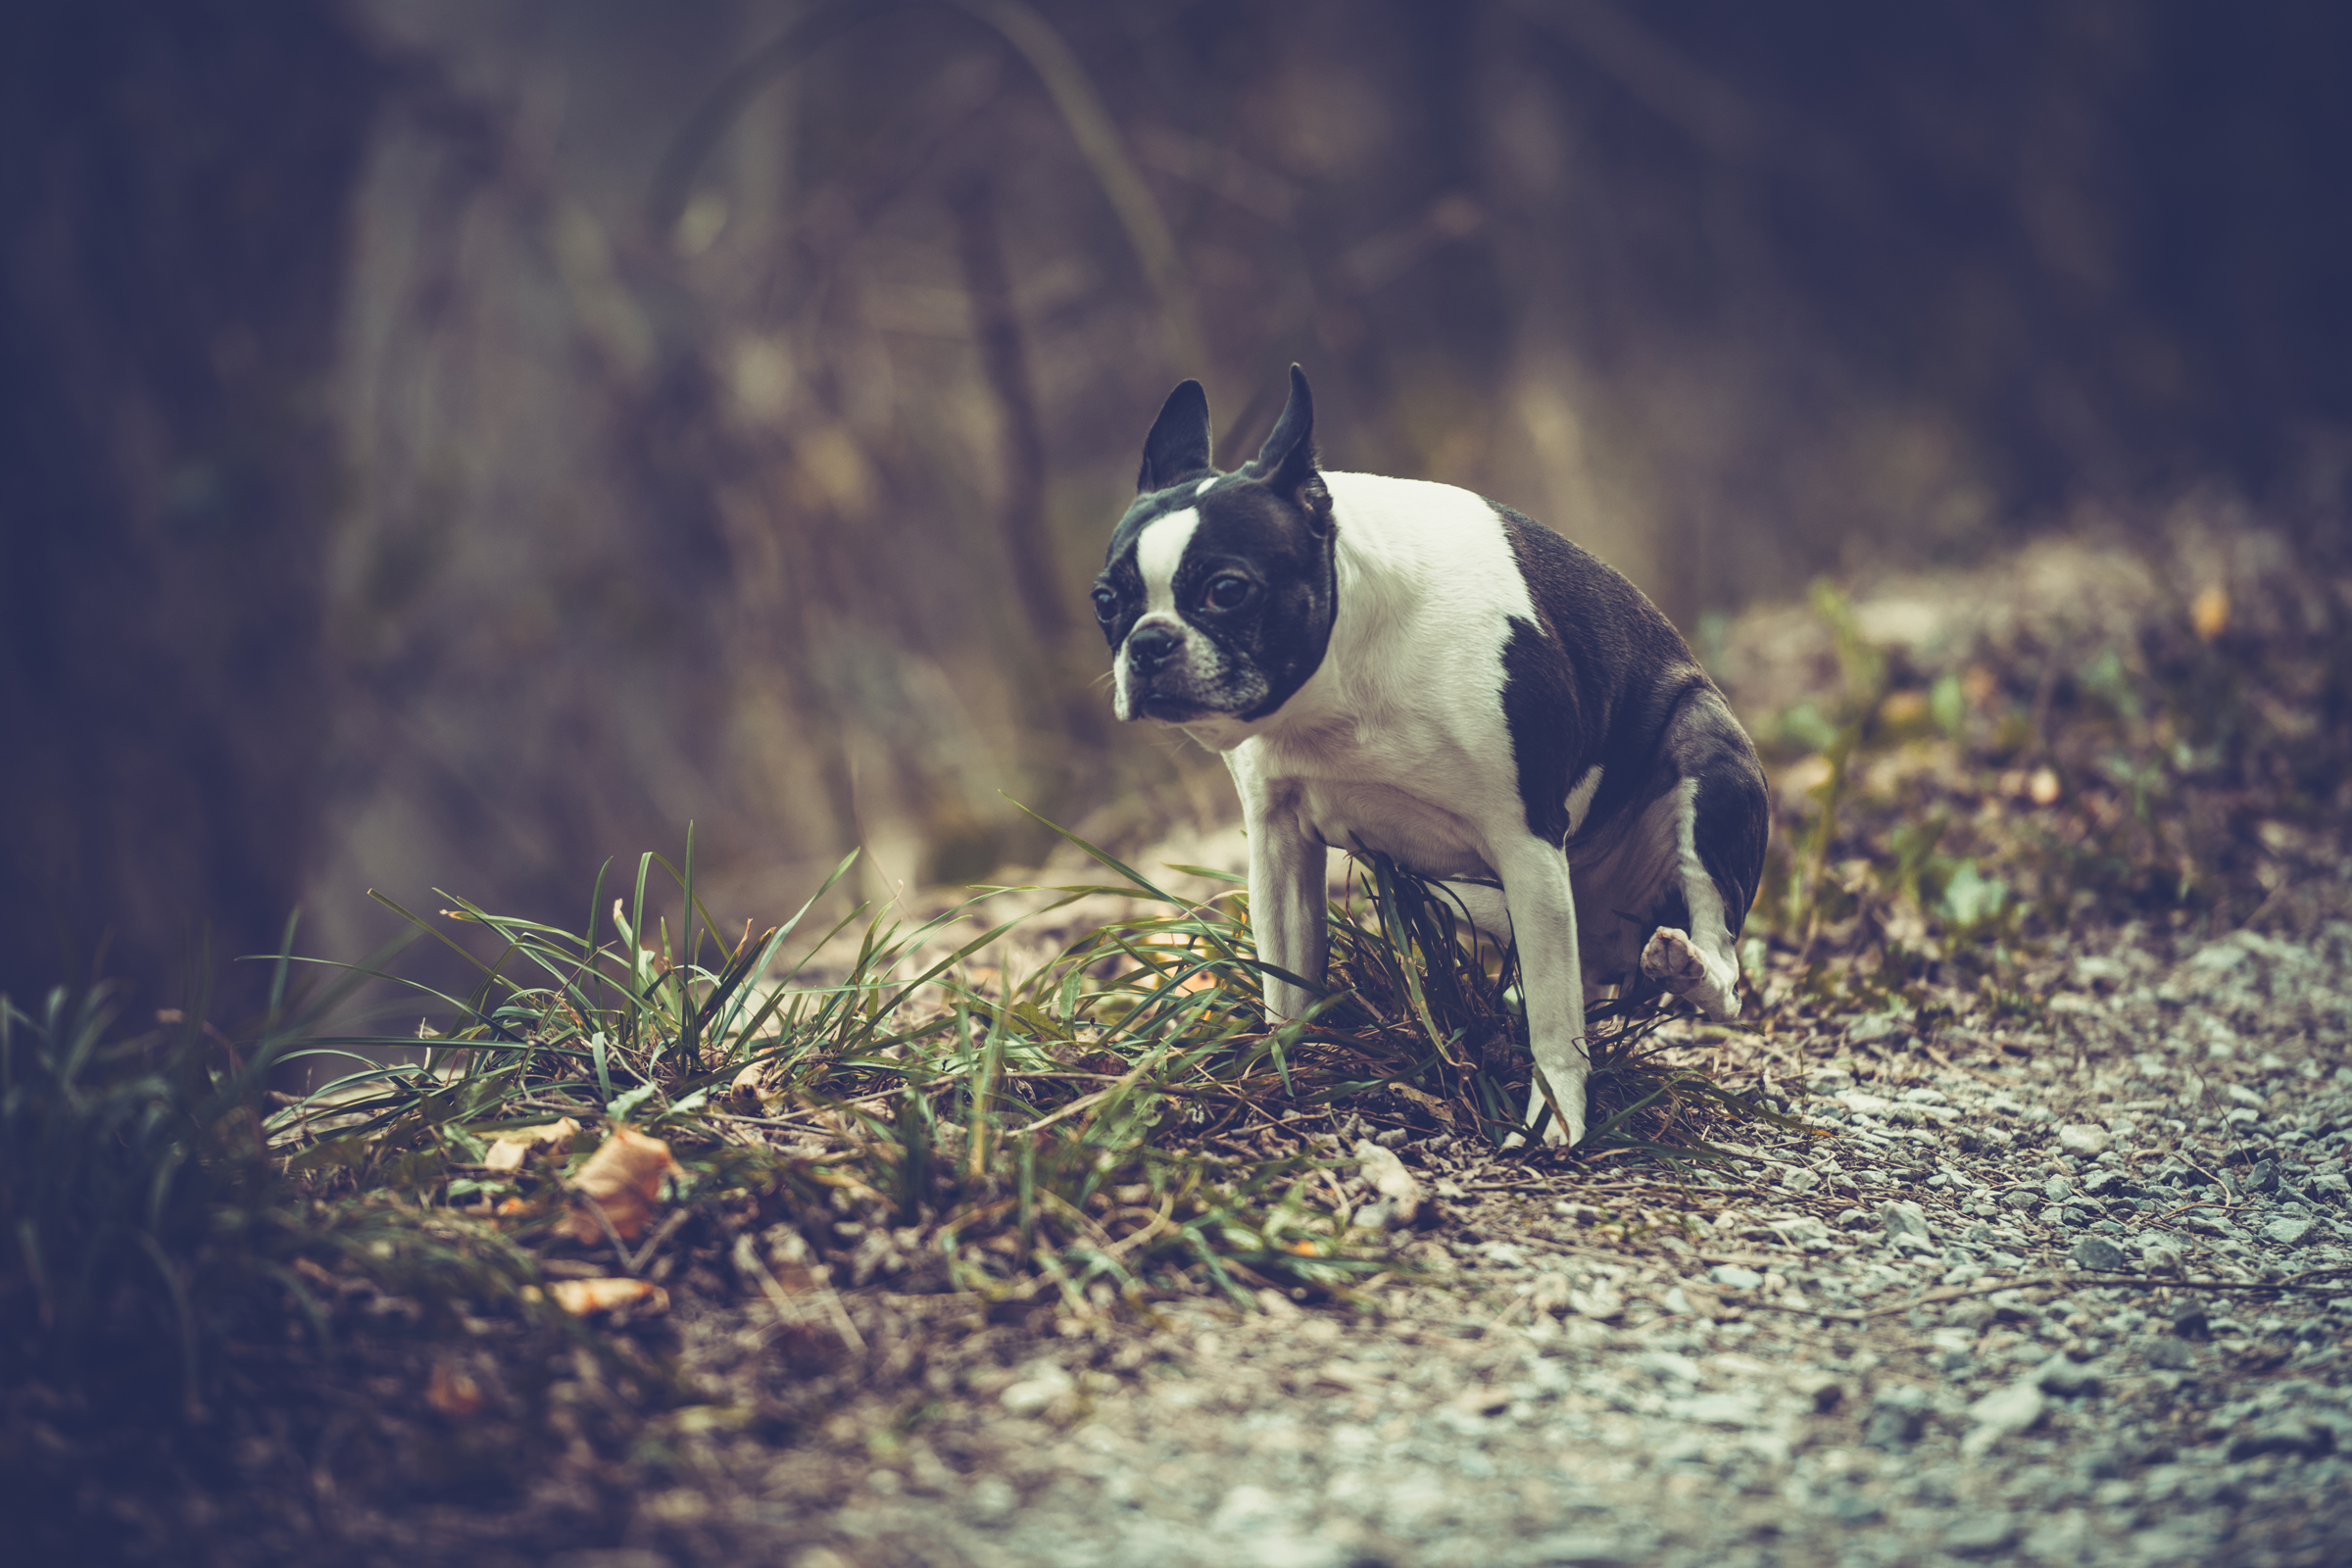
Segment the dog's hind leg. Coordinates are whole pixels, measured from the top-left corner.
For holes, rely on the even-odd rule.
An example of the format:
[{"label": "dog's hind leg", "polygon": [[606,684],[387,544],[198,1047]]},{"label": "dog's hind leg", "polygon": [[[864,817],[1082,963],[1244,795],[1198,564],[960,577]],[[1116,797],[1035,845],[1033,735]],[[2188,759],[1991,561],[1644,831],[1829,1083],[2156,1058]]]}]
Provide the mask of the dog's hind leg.
[{"label": "dog's hind leg", "polygon": [[1673,817],[1677,881],[1689,921],[1687,930],[1663,925],[1651,934],[1639,959],[1643,976],[1686,998],[1713,1018],[1728,1019],[1739,1014],[1737,939],[1760,876],[1769,819],[1763,775],[1744,737],[1717,697],[1708,692],[1677,713],[1671,746],[1685,769]]}]

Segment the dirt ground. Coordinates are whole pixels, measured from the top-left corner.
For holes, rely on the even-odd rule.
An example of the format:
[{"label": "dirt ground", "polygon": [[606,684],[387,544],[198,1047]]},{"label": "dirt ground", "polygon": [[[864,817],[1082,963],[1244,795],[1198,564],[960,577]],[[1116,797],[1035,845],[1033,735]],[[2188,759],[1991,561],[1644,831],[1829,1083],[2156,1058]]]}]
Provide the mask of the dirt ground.
[{"label": "dirt ground", "polygon": [[[1391,1149],[1432,1203],[1386,1275],[1340,1297],[1173,1298],[1126,1314],[936,1294],[885,1236],[836,1224],[843,1287],[822,1311],[780,1308],[697,1222],[677,1228],[656,1267],[667,1307],[592,1321],[564,1346],[484,1319],[454,1341],[402,1341],[399,1300],[359,1301],[386,1330],[326,1357],[251,1348],[250,1399],[217,1413],[206,1441],[83,1433],[19,1408],[7,1429],[12,1500],[44,1561],[501,1563],[623,1568],[765,1561],[805,1568],[1016,1564],[1438,1568],[1447,1565],[2329,1564],[2352,1558],[2352,867],[2316,850],[2251,920],[2128,911],[2021,949],[2014,983],[2039,1001],[2026,1012],[1838,1010],[1798,996],[1802,953],[1766,955],[1748,1034],[1686,1031],[1678,1052],[1791,1096],[1802,1126],[1745,1125],[1729,1163],[1681,1171],[1630,1160],[1522,1162],[1366,1108],[1291,1116],[1296,1131]],[[1897,591],[1858,607],[1883,642],[1997,639],[1997,616],[2036,613],[2032,561],[1946,603],[1990,608],[1959,631]],[[1733,633],[1758,710],[1817,677],[1821,641],[1763,614]],[[2111,562],[2049,578],[2072,613],[2142,615],[2154,582]],[[1204,842],[1162,858],[1210,863],[1232,848]]]}]

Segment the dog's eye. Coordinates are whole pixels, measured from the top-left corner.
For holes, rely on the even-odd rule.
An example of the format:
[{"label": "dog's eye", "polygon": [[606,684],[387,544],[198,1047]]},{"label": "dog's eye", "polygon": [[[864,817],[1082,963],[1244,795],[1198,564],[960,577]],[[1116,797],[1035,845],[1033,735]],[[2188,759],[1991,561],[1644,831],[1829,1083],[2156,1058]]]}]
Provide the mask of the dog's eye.
[{"label": "dog's eye", "polygon": [[1095,613],[1099,621],[1105,623],[1112,621],[1118,613],[1118,597],[1111,589],[1099,587],[1094,590],[1092,597]]},{"label": "dog's eye", "polygon": [[1249,599],[1251,585],[1247,578],[1228,573],[1217,576],[1207,584],[1202,600],[1206,608],[1221,611],[1230,611],[1238,608]]}]

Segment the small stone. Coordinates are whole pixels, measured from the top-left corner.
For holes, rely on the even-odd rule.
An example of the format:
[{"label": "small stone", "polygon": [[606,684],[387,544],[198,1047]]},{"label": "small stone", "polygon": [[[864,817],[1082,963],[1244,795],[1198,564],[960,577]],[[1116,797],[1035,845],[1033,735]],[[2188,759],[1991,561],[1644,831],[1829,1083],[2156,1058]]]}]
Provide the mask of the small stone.
[{"label": "small stone", "polygon": [[2272,1454],[2292,1454],[2305,1457],[2319,1457],[2333,1452],[2336,1435],[2328,1425],[2306,1417],[2289,1415],[2262,1423],[2233,1440],[2229,1450],[2229,1457],[2231,1462]]},{"label": "small stone", "polygon": [[2243,1084],[2231,1083],[2225,1091],[2227,1098],[2239,1104],[2259,1108],[2267,1104],[2267,1097]]},{"label": "small stone", "polygon": [[2047,1403],[2041,1391],[2032,1380],[2016,1383],[1981,1397],[1969,1407],[1972,1428],[1962,1442],[1963,1454],[1978,1457],[2008,1436],[2028,1430],[2041,1419]]},{"label": "small stone", "polygon": [[2244,1182],[2245,1189],[2250,1193],[2267,1196],[2276,1193],[2278,1187],[2278,1174],[2275,1161],[2265,1158],[2257,1162],[2248,1172]]},{"label": "small stone", "polygon": [[1002,1521],[1012,1515],[1019,1506],[1019,1495],[1008,1482],[1002,1477],[991,1475],[980,1478],[971,1486],[966,1495],[968,1507],[975,1516],[984,1521]]},{"label": "small stone", "polygon": [[2309,1185],[2309,1194],[2314,1200],[2342,1203],[2352,1200],[2352,1180],[2339,1172],[2324,1172],[2313,1177]]},{"label": "small stone", "polygon": [[1912,1385],[1895,1385],[1881,1389],[1874,1399],[1872,1413],[1863,1442],[1871,1447],[1890,1448],[1916,1442],[1925,1430],[1928,1397],[1924,1390]]},{"label": "small stone", "polygon": [[2016,1538],[2018,1529],[2011,1514],[1987,1512],[1962,1519],[1947,1529],[1941,1541],[1942,1549],[1953,1555],[1965,1558],[1989,1557],[2005,1551]]},{"label": "small stone", "polygon": [[2038,1206],[2042,1200],[2042,1196],[2030,1189],[2018,1189],[2002,1195],[2000,1201],[2002,1205],[2013,1210],[2026,1211]]},{"label": "small stone", "polygon": [[2150,1367],[2161,1370],[2185,1371],[2193,1365],[2194,1355],[2190,1347],[2181,1340],[2166,1337],[2152,1340],[2146,1348],[2145,1358]]},{"label": "small stone", "polygon": [[1733,1264],[1724,1264],[1711,1268],[1707,1276],[1710,1282],[1725,1289],[1744,1292],[1758,1289],[1763,1283],[1763,1275],[1751,1269]]},{"label": "small stone", "polygon": [[1927,1244],[1933,1239],[1924,1209],[1919,1204],[1899,1200],[1889,1200],[1880,1204],[1879,1217],[1889,1238],[1896,1241],[1912,1240]]},{"label": "small stone", "polygon": [[2283,1247],[2297,1247],[2302,1245],[2319,1223],[2316,1219],[2287,1217],[2274,1220],[2262,1228],[2261,1234],[2265,1239]]},{"label": "small stone", "polygon": [[1030,1375],[1006,1387],[1000,1396],[1000,1402],[1008,1413],[1020,1417],[1035,1417],[1043,1414],[1057,1401],[1074,1390],[1075,1384],[1067,1372],[1052,1363],[1040,1363],[1030,1370]]},{"label": "small stone", "polygon": [[1610,1538],[1581,1533],[1564,1533],[1542,1538],[1535,1543],[1524,1560],[1550,1568],[1633,1568],[1642,1557]]},{"label": "small stone", "polygon": [[2044,1184],[2042,1191],[2048,1201],[2055,1204],[2063,1204],[2073,1194],[2073,1184],[2066,1176],[2052,1175]]},{"label": "small stone", "polygon": [[2076,1242],[2069,1255],[2075,1267],[2086,1270],[2110,1272],[2126,1269],[2128,1258],[2122,1249],[2106,1238],[2095,1235],[2086,1235]]},{"label": "small stone", "polygon": [[2095,1158],[2107,1150],[2111,1137],[2104,1128],[2091,1124],[2065,1124],[2060,1127],[2058,1133],[2059,1148],[2064,1152],[2087,1159]]},{"label": "small stone", "polygon": [[2100,1374],[2088,1364],[2076,1362],[2062,1353],[2043,1363],[2036,1373],[2035,1384],[2042,1392],[2063,1397],[2073,1398],[2098,1393],[2103,1385]]}]

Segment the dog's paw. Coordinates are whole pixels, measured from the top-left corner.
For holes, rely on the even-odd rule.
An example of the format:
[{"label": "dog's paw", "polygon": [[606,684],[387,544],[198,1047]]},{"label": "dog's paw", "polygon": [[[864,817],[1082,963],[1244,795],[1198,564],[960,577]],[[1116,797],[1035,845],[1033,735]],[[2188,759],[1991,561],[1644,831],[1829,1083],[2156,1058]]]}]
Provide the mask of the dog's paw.
[{"label": "dog's paw", "polygon": [[1642,973],[1675,994],[1686,996],[1710,1015],[1721,1020],[1736,1016],[1740,1008],[1735,992],[1737,976],[1718,975],[1697,944],[1683,930],[1669,927],[1657,928],[1644,948],[1640,960]]},{"label": "dog's paw", "polygon": [[[1584,1086],[1581,1077],[1576,1083],[1573,1093],[1553,1101],[1559,1113],[1544,1117],[1542,1139],[1547,1148],[1571,1147],[1583,1140],[1586,1130]],[[1531,1090],[1527,1118],[1531,1123],[1544,1109],[1547,1103],[1540,1084]],[[1506,1137],[1501,1147],[1506,1150],[1524,1147],[1526,1141],[1522,1135],[1514,1133]]]},{"label": "dog's paw", "polygon": [[1660,927],[1653,932],[1641,956],[1642,973],[1680,995],[1694,989],[1706,979],[1706,967],[1703,956],[1687,933],[1677,928]]}]

